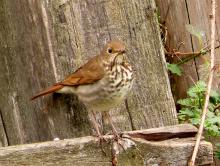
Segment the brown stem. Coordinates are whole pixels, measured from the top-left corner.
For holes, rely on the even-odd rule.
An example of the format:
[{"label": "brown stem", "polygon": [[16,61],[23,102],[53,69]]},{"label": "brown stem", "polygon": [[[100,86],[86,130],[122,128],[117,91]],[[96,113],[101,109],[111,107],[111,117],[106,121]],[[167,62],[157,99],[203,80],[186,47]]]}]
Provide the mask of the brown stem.
[{"label": "brown stem", "polygon": [[[201,55],[205,55],[206,53],[211,51],[210,47],[209,49],[205,50],[206,49],[201,49],[204,51],[196,52],[189,52],[185,53],[179,52],[172,53],[170,52],[166,52],[166,55],[170,55],[183,56],[190,56],[186,58],[185,58],[176,64],[179,65],[183,64],[191,60],[192,59],[193,59]],[[215,49],[220,48],[220,45],[219,45],[215,47]]]}]

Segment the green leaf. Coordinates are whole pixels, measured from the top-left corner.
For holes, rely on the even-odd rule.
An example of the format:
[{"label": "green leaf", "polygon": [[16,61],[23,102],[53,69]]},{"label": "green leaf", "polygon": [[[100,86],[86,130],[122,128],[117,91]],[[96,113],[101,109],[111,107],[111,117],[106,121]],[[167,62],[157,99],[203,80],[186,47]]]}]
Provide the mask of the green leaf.
[{"label": "green leaf", "polygon": [[189,98],[185,98],[187,99],[181,99],[177,101],[177,103],[183,106],[186,106],[191,107],[193,104],[191,99]]},{"label": "green leaf", "polygon": [[218,126],[214,125],[207,125],[207,127],[205,122],[205,128],[207,131],[209,135],[214,136],[219,136],[220,135],[220,131]]},{"label": "green leaf", "polygon": [[192,88],[191,86],[187,92],[187,94],[191,97],[202,97],[203,96],[204,98],[204,93],[206,90],[206,86],[205,82],[201,81],[198,81]]},{"label": "green leaf", "polygon": [[179,115],[185,115],[189,117],[194,117],[194,112],[193,111],[186,108],[182,109],[181,108]]},{"label": "green leaf", "polygon": [[178,118],[181,122],[185,122],[187,118],[186,117],[185,115],[179,114],[178,113]]},{"label": "green leaf", "polygon": [[213,118],[209,118],[206,120],[210,123],[215,124],[220,124],[220,117],[216,116],[211,117]]},{"label": "green leaf", "polygon": [[[192,123],[193,125],[198,126],[200,123],[202,108],[204,104],[205,97],[205,93],[207,88],[207,85],[202,81],[198,81],[195,85],[189,88],[187,92],[188,96],[187,98],[178,100],[178,103],[182,106],[181,110],[179,110],[178,117],[181,122],[181,123],[188,122]],[[215,109],[220,103],[220,96],[218,92],[216,91],[211,91],[208,110],[206,117],[204,128],[205,128],[206,132],[209,136],[220,136],[220,117],[218,113],[220,109],[216,110]]]},{"label": "green leaf", "polygon": [[191,121],[192,124],[195,125],[199,125],[200,123],[200,119],[198,118],[192,118]]},{"label": "green leaf", "polygon": [[219,99],[220,97],[219,93],[213,90],[211,90],[210,95],[211,97]]},{"label": "green leaf", "polygon": [[216,104],[220,102],[220,96],[218,92],[213,90],[211,90],[210,95],[210,102],[214,104]]},{"label": "green leaf", "polygon": [[179,76],[181,76],[182,72],[181,68],[177,65],[175,64],[173,64],[167,63],[167,68],[170,72]]},{"label": "green leaf", "polygon": [[214,112],[213,112],[209,110],[208,110],[206,115],[207,119],[206,117],[207,120],[212,118],[216,116],[215,115]]}]

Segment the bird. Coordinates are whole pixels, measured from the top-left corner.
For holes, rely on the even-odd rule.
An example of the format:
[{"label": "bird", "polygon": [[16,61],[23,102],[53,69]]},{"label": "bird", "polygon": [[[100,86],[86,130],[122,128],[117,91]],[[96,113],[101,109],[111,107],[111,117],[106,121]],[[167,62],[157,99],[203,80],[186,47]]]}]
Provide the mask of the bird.
[{"label": "bird", "polygon": [[112,40],[107,43],[104,47],[99,54],[90,59],[89,61],[80,67],[74,72],[68,76],[63,80],[42,91],[31,98],[33,100],[39,97],[47,95],[53,93],[65,93],[74,94],[78,96],[78,97],[92,113],[90,118],[98,136],[98,137],[102,137],[101,131],[100,133],[98,122],[97,124],[95,117],[96,112],[104,112],[111,126],[113,134],[117,137],[120,137],[115,127],[112,122],[109,112],[110,109],[117,107],[126,99],[126,97],[131,90],[133,83],[133,72],[132,67],[127,57],[126,52],[125,46],[123,42],[119,40]]}]

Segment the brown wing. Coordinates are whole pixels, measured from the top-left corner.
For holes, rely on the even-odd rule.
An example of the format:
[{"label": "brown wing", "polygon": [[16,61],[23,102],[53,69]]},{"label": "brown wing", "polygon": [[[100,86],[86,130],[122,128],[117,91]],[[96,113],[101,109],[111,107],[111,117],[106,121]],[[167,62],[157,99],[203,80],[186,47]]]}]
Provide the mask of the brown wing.
[{"label": "brown wing", "polygon": [[90,84],[95,82],[101,79],[104,75],[104,71],[102,66],[99,61],[99,56],[97,56],[93,58],[84,65],[78,69],[72,74],[69,76],[63,81],[59,83],[58,84],[66,86],[74,86],[86,84]]},{"label": "brown wing", "polygon": [[78,69],[72,74],[65,79],[64,81],[57,83],[43,91],[32,97],[31,100],[33,100],[41,96],[43,96],[57,91],[61,89],[65,86],[76,86],[86,84],[90,84],[95,82],[99,80],[104,76],[104,72],[103,68],[99,62],[99,57],[97,56],[93,58],[84,65]]},{"label": "brown wing", "polygon": [[56,84],[58,85],[54,85],[50,87],[45,90],[42,91],[36,95],[31,98],[30,100],[33,100],[39,97],[52,93],[57,91],[63,88],[63,85]]}]

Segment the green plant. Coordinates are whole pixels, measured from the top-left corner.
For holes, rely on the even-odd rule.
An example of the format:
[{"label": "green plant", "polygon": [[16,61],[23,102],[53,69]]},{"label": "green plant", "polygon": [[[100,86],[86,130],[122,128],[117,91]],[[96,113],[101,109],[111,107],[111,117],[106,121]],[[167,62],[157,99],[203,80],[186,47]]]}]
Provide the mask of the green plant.
[{"label": "green plant", "polygon": [[167,62],[167,69],[173,74],[177,74],[175,75],[181,76],[182,72],[182,71],[179,65],[175,64],[171,64]]},{"label": "green plant", "polygon": [[[178,115],[180,122],[187,122],[191,123],[196,126],[199,126],[200,122],[203,105],[204,105],[206,88],[207,88],[206,84],[202,81],[198,81],[194,86],[190,88],[187,92],[188,97],[184,99],[179,100],[178,102],[181,106],[182,107]],[[205,128],[206,133],[210,136],[220,136],[220,115],[219,117],[220,111],[220,94],[215,91],[211,91],[209,102],[208,112],[207,115],[204,128]]]}]

